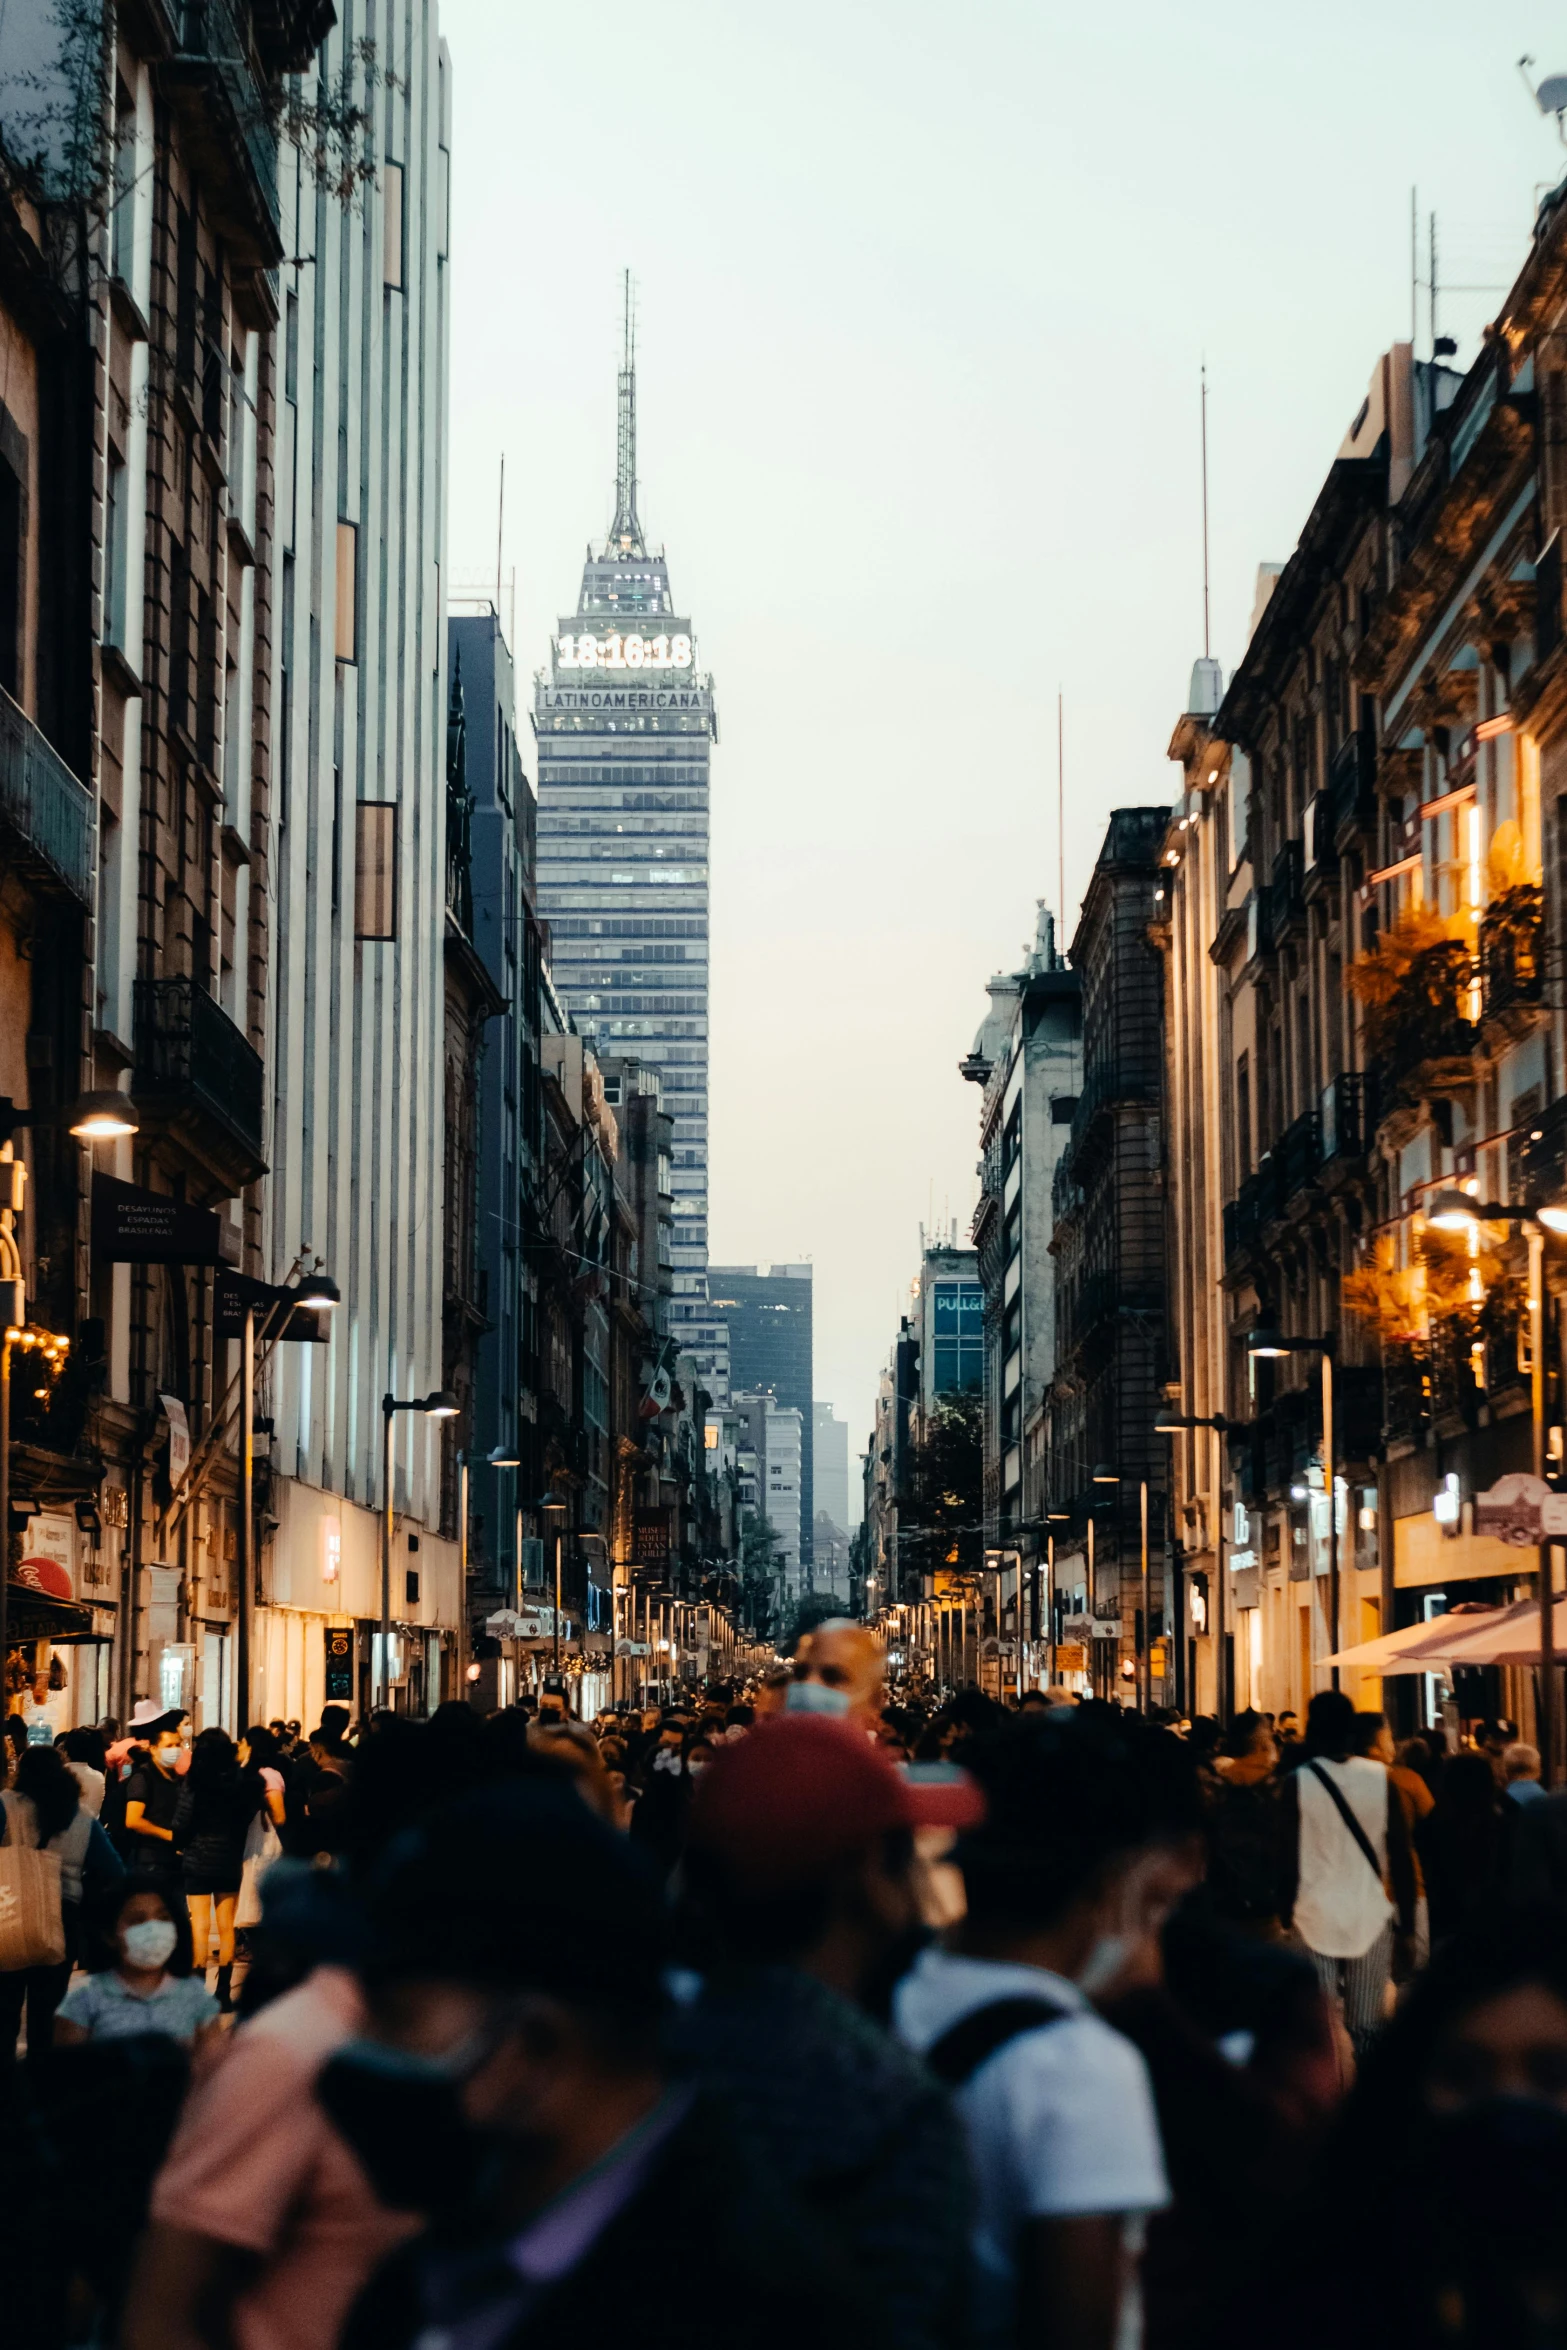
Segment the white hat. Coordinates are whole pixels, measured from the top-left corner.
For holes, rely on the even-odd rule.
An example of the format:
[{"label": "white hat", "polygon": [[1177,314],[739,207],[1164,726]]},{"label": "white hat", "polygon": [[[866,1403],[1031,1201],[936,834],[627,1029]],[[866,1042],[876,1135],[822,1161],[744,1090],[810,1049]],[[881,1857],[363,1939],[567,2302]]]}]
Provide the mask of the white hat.
[{"label": "white hat", "polygon": [[184,1718],[184,1709],[169,1707],[153,1700],[145,1698],[137,1701],[129,1721],[129,1732],[133,1734],[165,1723],[176,1722]]}]

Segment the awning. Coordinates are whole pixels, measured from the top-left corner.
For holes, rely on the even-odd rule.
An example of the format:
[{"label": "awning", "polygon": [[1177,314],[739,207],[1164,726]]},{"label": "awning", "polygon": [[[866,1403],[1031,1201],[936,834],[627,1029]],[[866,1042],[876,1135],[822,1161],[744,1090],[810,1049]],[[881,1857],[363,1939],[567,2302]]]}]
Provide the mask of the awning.
[{"label": "awning", "polygon": [[111,1636],[96,1630],[92,1606],[41,1592],[11,1576],[8,1588],[8,1638],[17,1644],[48,1639],[54,1645],[81,1644],[106,1641]]}]

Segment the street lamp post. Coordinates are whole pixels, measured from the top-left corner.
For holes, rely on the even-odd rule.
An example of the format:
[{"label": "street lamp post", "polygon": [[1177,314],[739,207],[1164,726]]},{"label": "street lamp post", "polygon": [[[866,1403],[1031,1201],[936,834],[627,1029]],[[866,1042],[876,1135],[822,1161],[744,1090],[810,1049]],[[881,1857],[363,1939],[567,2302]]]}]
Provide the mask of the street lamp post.
[{"label": "street lamp post", "polygon": [[[1213,1487],[1214,1505],[1214,1597],[1213,1618],[1215,1709],[1221,1721],[1228,1719],[1233,1706],[1233,1692],[1229,1687],[1227,1639],[1228,1612],[1224,1578],[1221,1462],[1219,1450],[1224,1435],[1236,1424],[1222,1414],[1202,1415],[1168,1414],[1155,1425],[1155,1433],[1173,1436],[1189,1430],[1208,1429],[1214,1437]],[[1185,1692],[1193,1714],[1196,1710],[1196,1689]],[[1184,1628],[1176,1635],[1184,1641]]]},{"label": "street lamp post", "polygon": [[[1342,1645],[1340,1570],[1337,1530],[1336,1455],[1334,1433],[1334,1394],[1333,1365],[1336,1342],[1332,1335],[1288,1338],[1272,1327],[1260,1326],[1248,1333],[1247,1352],[1256,1359],[1277,1359],[1293,1354],[1318,1354],[1320,1359],[1323,1432],[1322,1440],[1324,1479],[1328,1502],[1330,1654],[1336,1654]],[[1331,1687],[1336,1690],[1340,1687],[1339,1666],[1330,1665]]]},{"label": "street lamp post", "polygon": [[[235,1694],[241,1732],[251,1720],[254,1617],[255,1554],[254,1519],[256,1294],[247,1290],[242,1335],[240,1447],[241,1451],[241,1498],[238,1549],[239,1588],[236,1597]],[[291,1313],[301,1307],[318,1312],[332,1311],[341,1302],[337,1283],[319,1272],[302,1277],[296,1285],[272,1292],[264,1307],[261,1336],[286,1334]],[[274,1332],[274,1318],[282,1314]]]},{"label": "street lamp post", "polygon": [[460,1408],[450,1391],[440,1390],[418,1399],[397,1399],[389,1391],[382,1398],[383,1430],[382,1466],[383,1478],[380,1651],[377,1683],[382,1711],[390,1704],[390,1647],[391,1558],[394,1528],[393,1487],[393,1420],[399,1412],[417,1412],[436,1419],[456,1417]]},{"label": "street lamp post", "polygon": [[[1454,1188],[1435,1194],[1427,1206],[1426,1223],[1444,1231],[1471,1231],[1484,1221],[1523,1226],[1528,1251],[1527,1300],[1530,1320],[1532,1448],[1533,1476],[1542,1484],[1545,1477],[1544,1244],[1546,1233],[1567,1234],[1567,1204],[1553,1203],[1530,1208],[1492,1202],[1481,1203]],[[1548,1788],[1556,1782],[1557,1704],[1555,1682],[1553,1545],[1543,1532],[1538,1551],[1539,1654],[1539,1738],[1543,1782]]]}]

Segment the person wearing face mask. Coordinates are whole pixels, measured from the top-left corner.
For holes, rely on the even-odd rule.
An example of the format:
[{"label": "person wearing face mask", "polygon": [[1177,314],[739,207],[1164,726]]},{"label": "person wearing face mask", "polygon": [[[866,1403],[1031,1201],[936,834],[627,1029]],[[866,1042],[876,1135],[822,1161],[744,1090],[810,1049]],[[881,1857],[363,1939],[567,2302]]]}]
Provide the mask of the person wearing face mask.
[{"label": "person wearing face mask", "polygon": [[1048,2341],[1058,2350],[1126,2350],[1141,2339],[1135,2269],[1143,2222],[1170,2198],[1154,2104],[1144,2058],[1091,2007],[1090,1992],[1121,1974],[1134,1940],[1147,1930],[1138,1871],[1159,1833],[1135,1741],[1153,1734],[1101,1707],[1083,1707],[1070,1722],[1013,1715],[968,1743],[963,1756],[987,1798],[987,1819],[957,1846],[968,1910],[943,1949],[925,1952],[900,1987],[893,2008],[898,2031],[957,2096],[976,2178],[971,2335],[977,2350]]},{"label": "person wearing face mask", "polygon": [[[672,2071],[663,2043],[666,1922],[660,1882],[642,1854],[563,1790],[512,1783],[456,1803],[393,1852],[370,1900],[372,1943],[364,1968],[371,2028],[324,2070],[319,2095],[389,2203],[429,2215],[425,2234],[386,2263],[349,2317],[341,2349],[530,2350],[531,2344],[633,2337],[647,2350],[812,2350],[869,2350],[883,2334],[860,2284],[701,2091]],[[689,2260],[694,2292],[649,2288],[673,2260]]]},{"label": "person wearing face mask", "polygon": [[159,2032],[190,2046],[221,2029],[218,2002],[192,1974],[189,1930],[183,1901],[159,1879],[132,1875],[120,1878],[111,1889],[100,1922],[111,1963],[66,1994],[55,2019],[54,2036],[57,2047]]},{"label": "person wearing face mask", "polygon": [[873,1735],[879,1723],[885,1698],[885,1653],[879,1637],[864,1624],[832,1617],[801,1637],[784,1703],[786,1712],[817,1712],[846,1718]]},{"label": "person wearing face mask", "polygon": [[136,1872],[179,1880],[180,1858],[176,1843],[187,1716],[179,1710],[150,1715],[151,1700],[136,1708],[132,1730],[146,1739],[145,1751],[133,1767],[124,1787],[122,1850],[128,1866]]},{"label": "person wearing face mask", "polygon": [[[1273,2256],[1291,2261],[1292,2287],[1269,2320],[1287,2350],[1318,2350],[1325,2340],[1349,2350],[1509,2350],[1555,2350],[1567,2333],[1567,2042],[1567,1920],[1560,1911],[1501,1911],[1437,1951],[1369,2055],[1319,2164],[1313,2192],[1288,2215]],[[1329,2260],[1299,2260],[1299,2247],[1331,2243]],[[1370,2181],[1375,2192],[1349,2191]]]},{"label": "person wearing face mask", "polygon": [[684,1873],[687,1933],[706,1961],[702,1992],[684,2021],[696,2073],[724,2102],[775,2173],[817,2216],[868,2288],[901,2350],[939,2350],[964,2336],[969,2177],[962,2132],[949,2101],[883,2025],[893,1985],[927,1938],[915,1831],[973,1825],[983,1810],[977,1788],[957,1771],[919,1778],[899,1771],[883,1749],[843,1720],[786,1715],[717,1753],[693,1797]]},{"label": "person wearing face mask", "polygon": [[365,1999],[347,1959],[357,1955],[363,1925],[332,1872],[289,1870],[282,1862],[267,1877],[262,1919],[269,1933],[286,1941],[303,1976],[236,2029],[221,2057],[193,2086],[152,2189],[149,2218],[127,2296],[119,2350],[335,2350],[346,2313],[379,2261],[414,2230],[415,2220],[380,2203],[361,2164],[318,2103],[314,2090],[326,2063],[365,2026]]}]

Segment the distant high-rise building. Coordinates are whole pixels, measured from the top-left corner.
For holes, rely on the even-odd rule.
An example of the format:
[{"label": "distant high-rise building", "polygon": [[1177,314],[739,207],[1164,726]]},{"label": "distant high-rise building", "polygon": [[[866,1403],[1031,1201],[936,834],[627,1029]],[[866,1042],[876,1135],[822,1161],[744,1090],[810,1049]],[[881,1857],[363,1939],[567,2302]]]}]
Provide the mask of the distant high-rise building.
[{"label": "distant high-rise building", "polygon": [[647,546],[637,508],[634,352],[628,290],[625,351],[619,379],[616,508],[608,539],[587,556],[576,613],[561,618],[547,670],[537,677],[534,718],[538,758],[538,904],[551,938],[553,980],[578,1029],[603,1056],[630,1056],[659,1072],[664,1106],[674,1117],[671,1164],[674,1219],[670,1328],[720,1403],[728,1396],[729,1368],[723,1323],[708,1310],[708,1149],[709,763],[717,726],[711,677],[700,669],[691,621],[675,613],[664,551]]},{"label": "distant high-rise building", "polygon": [[812,1275],[811,1264],[775,1264],[765,1270],[755,1266],[715,1266],[710,1269],[708,1287],[713,1317],[726,1327],[732,1384],[735,1390],[766,1391],[800,1415],[802,1520],[799,1553],[807,1565],[811,1556],[813,1465]]},{"label": "distant high-rise building", "polygon": [[827,1517],[833,1525],[847,1533],[859,1522],[860,1510],[855,1508],[852,1520],[849,1471],[848,1422],[838,1419],[831,1401],[816,1400],[812,1412],[813,1448],[812,1518]]}]

